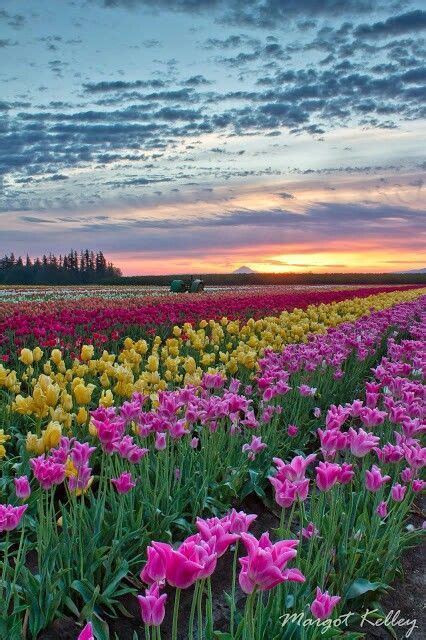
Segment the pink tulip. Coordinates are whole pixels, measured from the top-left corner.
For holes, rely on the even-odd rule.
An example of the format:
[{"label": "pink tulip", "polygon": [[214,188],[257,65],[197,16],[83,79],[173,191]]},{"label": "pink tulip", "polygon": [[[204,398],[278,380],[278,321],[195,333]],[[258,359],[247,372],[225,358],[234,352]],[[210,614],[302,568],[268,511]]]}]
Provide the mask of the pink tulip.
[{"label": "pink tulip", "polygon": [[194,436],[191,440],[190,444],[191,448],[196,449],[198,449],[197,448],[199,444],[199,438],[195,437]]},{"label": "pink tulip", "polygon": [[404,453],[402,447],[397,445],[393,445],[390,443],[386,443],[382,448],[382,449],[375,447],[375,451],[379,459],[383,463],[395,463],[400,461],[403,457]]},{"label": "pink tulip", "polygon": [[6,505],[0,504],[0,532],[8,532],[13,530],[18,527],[24,514],[27,509],[28,505],[27,504],[16,507],[10,505]]},{"label": "pink tulip", "polygon": [[78,637],[77,640],[95,640],[93,633],[92,625],[89,621],[86,625],[81,632]]},{"label": "pink tulip", "polygon": [[340,596],[331,596],[326,590],[323,594],[318,586],[316,592],[316,597],[312,603],[310,609],[312,614],[315,618],[320,620],[328,618],[331,614],[335,606],[340,602],[341,598]]},{"label": "pink tulip", "polygon": [[90,447],[88,443],[81,443],[77,440],[73,442],[73,447],[69,454],[74,466],[78,469],[78,468],[88,464],[91,454],[96,451],[96,447]]},{"label": "pink tulip", "polygon": [[426,447],[421,447],[419,443],[415,442],[417,443],[409,445],[403,444],[404,456],[408,464],[413,468],[417,470],[421,468],[426,465]]},{"label": "pink tulip", "polygon": [[242,511],[238,512],[233,508],[229,515],[224,517],[229,521],[229,533],[234,534],[240,535],[242,532],[246,533],[250,527],[252,523],[258,516],[254,514],[247,514]]},{"label": "pink tulip", "polygon": [[360,428],[357,433],[353,428],[350,428],[348,433],[349,435],[349,442],[351,453],[357,457],[363,457],[368,454],[371,450],[379,444],[380,438],[369,433]]},{"label": "pink tulip", "polygon": [[166,442],[166,434],[162,432],[157,432],[156,435],[155,444],[155,448],[160,451],[165,449],[167,445]]},{"label": "pink tulip", "polygon": [[156,582],[163,583],[166,577],[166,567],[167,563],[164,554],[160,554],[158,550],[152,546],[148,546],[147,551],[147,561],[140,574],[141,581],[150,585]]},{"label": "pink tulip", "polygon": [[411,486],[414,492],[416,493],[421,492],[424,488],[426,484],[423,480],[419,479],[414,479],[411,485]]},{"label": "pink tulip", "polygon": [[329,430],[335,429],[340,430],[340,429],[346,421],[349,415],[349,408],[346,407],[331,405],[327,412],[326,417],[326,429]]},{"label": "pink tulip", "polygon": [[92,478],[91,473],[92,469],[86,465],[81,467],[78,467],[76,476],[73,475],[69,477],[68,481],[68,485],[71,491],[81,490],[82,491],[86,490],[89,485],[91,478]]},{"label": "pink tulip", "polygon": [[287,429],[287,433],[289,436],[290,437],[294,437],[296,436],[298,432],[298,428],[296,425],[290,424]]},{"label": "pink tulip", "polygon": [[131,401],[127,401],[123,403],[120,409],[120,413],[121,417],[125,419],[126,423],[129,423],[137,418],[141,410],[141,403],[135,399]]},{"label": "pink tulip", "polygon": [[309,480],[306,478],[292,482],[286,479],[281,480],[277,477],[270,477],[268,478],[275,490],[275,500],[277,504],[284,508],[290,507],[295,501],[298,498],[303,501],[307,498],[309,487]]},{"label": "pink tulip", "polygon": [[355,474],[352,464],[344,463],[343,463],[340,468],[338,476],[338,482],[341,484],[348,484],[352,481]]},{"label": "pink tulip", "polygon": [[149,450],[145,448],[141,448],[137,446],[134,442],[132,437],[127,435],[123,437],[121,441],[119,440],[113,443],[113,447],[122,458],[126,459],[133,464],[138,463],[144,456],[148,454]]},{"label": "pink tulip", "polygon": [[402,485],[398,483],[395,483],[391,488],[391,495],[392,499],[396,502],[402,502],[404,499],[405,494],[407,489],[407,487]]},{"label": "pink tulip", "polygon": [[281,480],[287,479],[293,482],[303,480],[308,466],[312,462],[316,459],[316,454],[310,454],[305,458],[302,456],[297,456],[293,458],[289,464],[284,463],[280,458],[273,458],[273,461],[277,468],[277,473],[276,477]]},{"label": "pink tulip", "polygon": [[31,489],[28,477],[25,475],[14,479],[15,488],[16,496],[21,499],[26,500],[31,494]]},{"label": "pink tulip", "polygon": [[381,501],[378,506],[376,510],[376,512],[382,519],[386,517],[387,515],[387,504],[385,501]]},{"label": "pink tulip", "polygon": [[300,395],[305,397],[314,396],[316,393],[317,389],[314,387],[310,387],[305,384],[301,384],[298,388]]},{"label": "pink tulip", "polygon": [[320,462],[316,468],[316,483],[318,487],[321,491],[327,491],[331,489],[334,485],[338,481],[341,470],[340,466],[338,464],[327,462]]},{"label": "pink tulip", "polygon": [[350,416],[355,418],[359,417],[360,414],[363,407],[363,401],[356,399],[358,400],[354,400],[351,404],[346,405],[346,406],[349,410],[349,412]]},{"label": "pink tulip", "polygon": [[60,484],[64,481],[65,475],[65,465],[52,461],[52,459],[48,458],[47,459],[44,454],[40,456],[30,460],[30,462],[34,475],[44,490],[47,490],[51,488],[56,484]]},{"label": "pink tulip", "polygon": [[246,452],[248,453],[248,460],[254,460],[257,454],[264,449],[268,447],[266,444],[262,442],[261,437],[257,436],[253,436],[250,444],[247,443],[243,445],[242,450],[243,453]]},{"label": "pink tulip", "polygon": [[114,444],[123,437],[126,426],[126,421],[120,416],[115,415],[114,411],[94,413],[98,411],[96,410],[91,413],[92,417],[92,421],[97,430],[97,434],[102,446],[102,448],[107,454],[112,454],[114,450]]},{"label": "pink tulip", "polygon": [[247,533],[242,533],[241,537],[248,553],[245,557],[240,558],[241,570],[239,576],[239,583],[242,590],[248,595],[256,588],[261,591],[266,591],[285,581],[303,582],[305,578],[298,569],[286,569],[287,562],[295,558],[297,552],[295,548],[298,544],[298,540],[282,540],[272,545],[268,533],[264,533],[259,540]]},{"label": "pink tulip", "polygon": [[216,565],[217,556],[202,539],[195,536],[191,539],[185,541],[176,551],[168,544],[153,541],[152,545],[161,557],[165,565],[167,582],[172,586],[182,589],[187,588],[193,584],[199,579],[212,574]]},{"label": "pink tulip", "polygon": [[117,492],[120,494],[128,493],[128,492],[137,485],[133,482],[131,472],[122,472],[118,478],[112,478],[111,483],[115,485]]},{"label": "pink tulip", "polygon": [[364,425],[368,428],[372,428],[377,426],[383,423],[387,413],[379,410],[375,408],[364,407],[360,413],[360,418]]},{"label": "pink tulip", "polygon": [[375,492],[379,491],[382,486],[391,479],[389,475],[382,476],[380,469],[374,464],[370,470],[366,470],[365,479],[366,488],[371,491]]},{"label": "pink tulip", "polygon": [[414,472],[413,471],[410,467],[405,467],[402,471],[400,475],[403,482],[408,483],[412,480],[414,476]]},{"label": "pink tulip", "polygon": [[230,520],[225,518],[221,519],[213,518],[205,520],[197,517],[196,522],[197,528],[202,539],[206,542],[211,543],[218,557],[222,556],[226,552],[230,545],[236,542],[239,538],[238,534],[229,532],[231,524]]},{"label": "pink tulip", "polygon": [[345,449],[347,445],[348,439],[348,434],[340,431],[338,427],[335,429],[327,429],[324,431],[320,429],[317,430],[321,445],[321,450],[324,456],[330,458],[334,458],[337,450]]},{"label": "pink tulip", "polygon": [[155,626],[160,626],[164,620],[165,614],[165,603],[167,599],[167,595],[163,594],[160,596],[158,584],[152,584],[145,592],[145,596],[138,595],[137,598],[139,603],[142,620],[146,625]]},{"label": "pink tulip", "polygon": [[313,522],[309,522],[307,526],[303,528],[302,529],[302,536],[307,539],[309,539],[317,535],[318,535],[319,531],[315,526]]},{"label": "pink tulip", "polygon": [[321,417],[321,409],[319,407],[315,407],[313,411],[313,413],[314,417],[318,419],[319,418]]},{"label": "pink tulip", "polygon": [[286,508],[290,507],[295,502],[297,498],[296,485],[285,478],[282,482],[276,477],[268,477],[269,480],[274,487],[275,491],[275,500],[280,507]]}]

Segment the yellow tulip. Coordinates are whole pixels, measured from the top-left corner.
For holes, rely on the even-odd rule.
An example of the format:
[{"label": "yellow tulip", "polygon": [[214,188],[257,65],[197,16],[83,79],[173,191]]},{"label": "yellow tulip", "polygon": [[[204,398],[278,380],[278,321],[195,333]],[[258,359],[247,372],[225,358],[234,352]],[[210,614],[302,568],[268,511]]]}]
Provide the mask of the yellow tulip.
[{"label": "yellow tulip", "polygon": [[81,360],[86,361],[87,361],[93,358],[94,352],[94,346],[92,345],[83,345],[81,349],[80,358]]},{"label": "yellow tulip", "polygon": [[86,423],[89,415],[87,411],[84,407],[80,407],[78,412],[76,416],[76,420],[79,425],[82,425]]},{"label": "yellow tulip", "polygon": [[53,349],[51,353],[50,359],[57,365],[61,362],[62,358],[62,354],[60,350],[58,349]]},{"label": "yellow tulip", "polygon": [[32,352],[34,361],[36,362],[40,361],[43,356],[43,352],[39,346],[36,346],[33,350]]},{"label": "yellow tulip", "polygon": [[62,435],[62,430],[61,425],[55,421],[48,424],[46,430],[42,430],[42,438],[44,449],[47,451],[53,448],[58,446],[60,439]]},{"label": "yellow tulip", "polygon": [[158,358],[154,355],[150,355],[148,358],[147,363],[147,370],[151,372],[154,372],[158,370],[159,362]]},{"label": "yellow tulip", "polygon": [[101,397],[99,401],[99,406],[109,407],[113,405],[114,400],[112,392],[109,388],[108,390],[104,391],[102,391]]},{"label": "yellow tulip", "polygon": [[30,349],[26,348],[22,348],[24,349],[21,349],[19,360],[24,364],[28,366],[32,364],[34,360],[33,353]]},{"label": "yellow tulip", "polygon": [[74,387],[73,392],[76,400],[79,405],[84,405],[89,403],[94,389],[95,389],[95,385],[89,384],[86,386],[80,382]]}]

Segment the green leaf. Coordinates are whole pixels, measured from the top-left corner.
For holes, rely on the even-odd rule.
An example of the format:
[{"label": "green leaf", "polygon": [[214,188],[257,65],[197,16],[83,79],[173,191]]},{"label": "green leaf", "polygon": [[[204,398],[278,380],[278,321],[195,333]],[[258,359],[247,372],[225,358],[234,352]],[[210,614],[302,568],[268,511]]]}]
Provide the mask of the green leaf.
[{"label": "green leaf", "polygon": [[348,600],[356,598],[361,596],[369,592],[378,590],[379,589],[386,589],[390,586],[380,582],[371,582],[363,578],[359,578],[352,582],[348,589],[346,593],[346,599]]},{"label": "green leaf", "polygon": [[94,630],[94,634],[97,640],[109,640],[109,629],[107,623],[94,613],[92,620],[92,625]]},{"label": "green leaf", "polygon": [[122,566],[117,572],[109,584],[103,592],[101,597],[107,598],[111,596],[123,578],[127,575],[128,571],[128,563],[124,561]]},{"label": "green leaf", "polygon": [[69,596],[67,596],[64,601],[64,603],[74,615],[78,618],[80,615],[79,609],[78,608]]}]

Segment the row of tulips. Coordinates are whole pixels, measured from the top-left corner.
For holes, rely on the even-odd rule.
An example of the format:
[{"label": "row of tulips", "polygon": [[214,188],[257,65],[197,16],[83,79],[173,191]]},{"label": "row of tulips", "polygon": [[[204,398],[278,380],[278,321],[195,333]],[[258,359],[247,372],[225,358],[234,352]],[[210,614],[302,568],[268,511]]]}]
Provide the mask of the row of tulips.
[{"label": "row of tulips", "polygon": [[[238,540],[242,542],[248,554],[240,558],[239,586],[248,597],[238,627],[233,628],[236,611],[235,592],[235,561],[230,604],[229,638],[257,639],[294,637],[294,624],[300,624],[308,610],[317,622],[329,618],[337,606],[336,627],[349,621],[348,608],[355,595],[363,595],[384,586],[394,574],[401,550],[412,535],[404,531],[404,521],[413,498],[426,484],[419,476],[426,463],[426,448],[422,448],[419,439],[426,428],[425,387],[420,380],[426,371],[426,313],[411,329],[416,338],[396,343],[394,338],[389,339],[388,352],[374,372],[376,380],[366,383],[365,397],[370,409],[382,405],[380,420],[366,431],[361,427],[364,400],[359,398],[343,406],[332,405],[327,412],[324,430],[318,429],[320,453],[294,457],[289,463],[274,457],[275,474],[269,478],[274,490],[276,503],[282,508],[280,524],[277,530],[278,541],[273,545],[267,532],[258,539],[246,532],[256,516],[233,512],[223,518],[197,519],[198,533],[189,537],[176,549],[166,543],[154,542],[148,549],[147,561],[141,573],[141,580],[149,585],[145,596],[139,596],[142,618],[148,629],[162,624],[165,613],[164,606],[167,596],[159,592],[165,583],[175,588],[172,638],[176,637],[180,591],[195,583],[193,602],[206,596],[205,616],[197,637],[213,638],[211,592],[208,582],[215,569],[217,560],[233,544],[236,560],[238,553]],[[298,638],[316,637],[311,619],[306,626],[300,625]],[[312,478],[309,470],[315,462],[315,485],[310,489]],[[294,623],[278,634],[283,619]],[[193,638],[193,618],[189,618],[188,637]],[[288,568],[286,564],[296,558],[296,547],[298,568]],[[337,596],[321,590],[326,587]]]},{"label": "row of tulips", "polygon": [[[4,318],[17,310],[17,303],[22,311],[34,314],[35,310],[41,314],[53,311],[50,302],[55,301],[57,310],[68,308],[74,304],[88,310],[94,310],[105,306],[106,301],[116,306],[121,306],[124,300],[136,299],[139,306],[154,302],[169,303],[179,300],[179,296],[170,292],[169,286],[163,285],[119,285],[115,286],[107,285],[103,286],[99,285],[41,286],[10,286],[0,285],[0,318]],[[359,289],[361,285],[330,285],[242,285],[237,288],[230,286],[208,286],[196,298],[213,297],[219,299],[225,296],[246,295],[263,295],[267,292],[271,296],[303,292],[307,293],[325,291]],[[367,286],[373,291],[381,284]],[[393,289],[392,285],[388,285],[389,290]]]},{"label": "row of tulips", "polygon": [[[351,579],[355,593],[361,579],[392,576],[404,537],[402,525],[414,491],[421,489],[416,471],[424,462],[424,450],[420,450],[416,440],[424,419],[424,391],[416,380],[425,367],[420,321],[426,300],[418,299],[341,326],[298,347],[288,346],[281,356],[289,365],[287,372],[271,352],[265,355],[257,381],[248,388],[233,380],[226,386],[222,375],[206,374],[202,386],[161,393],[156,406],[145,408],[145,398],[137,393],[119,409],[100,407],[91,413],[92,438],[64,439],[49,454],[30,459],[25,452],[4,464],[0,487],[12,503],[12,485],[24,505],[1,507],[0,528],[7,533],[3,548],[1,595],[10,614],[0,631],[12,639],[22,633],[22,609],[29,609],[24,625],[33,638],[60,612],[69,611],[81,618],[91,618],[98,639],[108,637],[101,616],[122,606],[118,597],[135,591],[125,580],[140,564],[151,538],[174,539],[187,535],[181,555],[198,566],[210,554],[213,564],[220,554],[215,541],[220,527],[228,535],[240,535],[227,524],[241,515],[221,516],[230,503],[254,491],[266,501],[265,485],[273,457],[287,458],[290,452],[308,445],[318,425],[323,460],[317,464],[315,489],[309,492],[309,467],[315,458],[296,459],[289,465],[275,459],[276,473],[272,478],[277,502],[283,510],[277,536],[292,541],[297,526],[299,545],[309,539],[308,556],[301,555],[298,572],[284,574],[308,578],[299,594],[282,591],[265,601],[263,590],[251,570],[250,547],[275,559],[279,550],[264,536],[257,542],[243,537],[248,552],[239,578],[245,592],[250,582],[254,585],[243,614],[236,608],[236,550],[233,565],[230,637],[270,638],[278,633],[281,602],[304,604],[312,600],[313,586],[342,595]],[[197,633],[212,637],[210,576],[198,574],[191,610],[197,613]],[[410,333],[417,339],[398,344],[390,338],[388,356],[375,370],[378,388],[368,386],[366,397],[349,403],[380,353],[389,329]],[[393,524],[385,529],[371,518],[371,508],[386,517],[383,496],[385,482],[397,477],[403,459],[408,463],[402,485],[395,481],[392,490],[392,517],[384,521]],[[159,615],[149,618],[147,604],[166,600],[158,593],[163,579],[178,589],[180,585],[166,574],[151,584],[141,604],[148,636]],[[167,543],[157,561],[167,567],[169,555],[175,559],[175,550]],[[196,515],[213,514],[214,520],[198,519],[198,535],[191,532]],[[403,426],[395,445],[389,442],[394,423]],[[177,635],[179,600],[176,596],[173,629]],[[31,571],[27,563],[32,554],[36,570]],[[28,472],[31,467],[35,480],[29,485]],[[21,536],[14,533],[22,519]],[[342,405],[326,409],[333,401]],[[342,517],[349,518],[342,530]],[[277,568],[283,573],[285,562]]]},{"label": "row of tulips", "polygon": [[195,298],[182,297],[167,300],[133,299],[110,301],[88,298],[76,301],[55,302],[55,304],[0,304],[0,346],[4,344],[6,352],[16,347],[27,346],[33,342],[42,346],[57,346],[59,337],[62,342],[73,344],[90,340],[100,345],[111,340],[115,345],[125,326],[128,335],[146,338],[147,333],[160,331],[185,322],[195,325],[205,318],[218,320],[224,317],[243,320],[252,317],[257,319],[267,315],[279,315],[281,311],[344,300],[350,297],[364,297],[385,292],[411,290],[416,285],[407,286],[350,288],[344,289],[312,288],[308,291],[302,289],[289,292],[287,288],[268,288],[252,293],[245,291],[229,294],[204,294]]},{"label": "row of tulips", "polygon": [[[320,453],[294,457],[288,464],[274,457],[275,475],[269,478],[274,488],[276,504],[282,509],[277,542],[272,543],[267,531],[258,538],[247,532],[257,516],[233,510],[222,518],[196,519],[197,533],[186,538],[178,547],[162,542],[153,542],[147,549],[147,560],[139,576],[148,586],[144,595],[137,596],[147,638],[161,638],[160,628],[166,615],[165,607],[169,594],[162,591],[166,585],[175,589],[171,638],[177,638],[182,625],[179,615],[181,591],[192,587],[192,603],[184,637],[193,639],[195,626],[198,638],[240,638],[253,640],[271,638],[309,638],[338,636],[362,618],[353,609],[357,597],[366,597],[384,586],[394,574],[401,550],[419,534],[403,528],[413,497],[426,485],[418,476],[426,463],[426,450],[420,446],[419,437],[425,429],[425,388],[420,379],[426,370],[425,317],[424,313],[410,328],[414,338],[397,343],[392,336],[388,342],[388,352],[374,371],[375,380],[365,384],[365,401],[370,408],[384,407],[378,422],[365,431],[360,425],[364,399],[359,398],[343,406],[331,406],[327,412],[324,430],[318,429]],[[229,631],[214,635],[211,579],[219,560],[230,548],[233,554],[229,604]],[[240,557],[239,586],[248,597],[242,610],[237,612],[236,593],[236,575],[240,541],[248,554]],[[80,638],[93,638],[92,624],[88,624]],[[409,637],[414,629],[415,621],[409,621],[404,637]],[[311,490],[312,475],[309,470],[315,462],[315,483]],[[297,558],[298,568],[286,566]],[[361,637],[353,632],[350,638]]]},{"label": "row of tulips", "polygon": [[[173,327],[173,336],[164,341],[157,335],[149,345],[146,340],[127,337],[120,351],[96,353],[93,344],[82,345],[79,354],[57,349],[23,348],[13,368],[0,362],[0,393],[4,399],[0,404],[0,428],[7,429],[9,421],[8,407],[21,418],[19,424],[21,432],[28,433],[27,446],[29,452],[41,454],[58,444],[60,437],[85,434],[90,426],[89,410],[97,406],[108,407],[119,404],[136,392],[150,396],[150,401],[156,403],[158,391],[185,385],[201,385],[203,372],[224,377],[236,375],[242,383],[247,384],[259,368],[259,359],[269,350],[280,352],[285,344],[304,342],[311,333],[323,334],[327,329],[369,314],[372,309],[385,309],[397,303],[419,297],[424,289],[417,289],[373,295],[309,307],[305,311],[298,309],[258,320],[251,319],[244,324],[224,319],[220,322],[204,321],[195,329],[188,325]],[[4,436],[0,435],[0,458],[5,455]]]}]

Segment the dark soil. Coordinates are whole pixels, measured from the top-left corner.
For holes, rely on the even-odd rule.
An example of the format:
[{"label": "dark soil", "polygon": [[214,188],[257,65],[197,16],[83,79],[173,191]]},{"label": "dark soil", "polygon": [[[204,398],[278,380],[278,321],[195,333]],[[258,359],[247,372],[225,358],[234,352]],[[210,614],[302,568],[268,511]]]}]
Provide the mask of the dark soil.
[{"label": "dark soil", "polygon": [[[395,635],[398,640],[408,637],[412,640],[423,640],[426,636],[426,611],[425,602],[426,588],[425,545],[419,545],[406,551],[402,559],[403,574],[394,584],[392,590],[380,599],[384,613],[392,613],[399,621],[403,619],[411,621],[416,620],[416,628],[407,636],[410,626],[400,627],[394,626]],[[222,595],[223,591],[230,590],[232,570],[230,554],[226,554],[219,562],[212,579],[213,594],[221,594],[214,602],[215,629],[225,630],[229,617],[229,609]],[[129,617],[122,616],[109,622],[112,640],[116,637],[120,640],[133,640],[135,631],[141,640],[145,637],[141,624],[138,604],[135,597],[131,596],[122,600],[122,604],[129,613]],[[278,526],[278,518],[273,512],[268,510],[260,500],[253,496],[249,496],[241,507],[248,513],[255,513],[259,516],[252,526],[253,535],[259,536],[264,531],[270,531]],[[56,621],[38,636],[38,640],[76,640],[80,629],[74,621],[68,617]],[[362,630],[366,640],[389,640],[393,636],[383,627],[373,627],[366,624]],[[170,590],[166,617],[162,627],[162,640],[171,640],[171,621],[173,606],[173,590]],[[181,592],[180,614],[181,620],[188,621],[192,599],[192,588]],[[421,509],[410,519],[412,524],[417,527],[421,526],[424,519]],[[186,640],[186,629],[180,633],[180,640]],[[243,599],[241,591],[236,598]]]},{"label": "dark soil", "polygon": [[[422,543],[406,551],[402,558],[402,575],[393,585],[393,589],[380,599],[380,603],[385,612],[401,622],[400,628],[395,623],[393,627],[398,640],[408,637],[412,640],[423,640],[426,636],[426,544]],[[425,519],[426,500],[423,499],[410,519],[410,523],[419,529]],[[387,640],[392,636],[382,627],[370,627],[366,635],[366,640]],[[415,620],[415,627],[411,634],[407,635]],[[403,619],[411,622],[404,627],[402,623]]]}]

